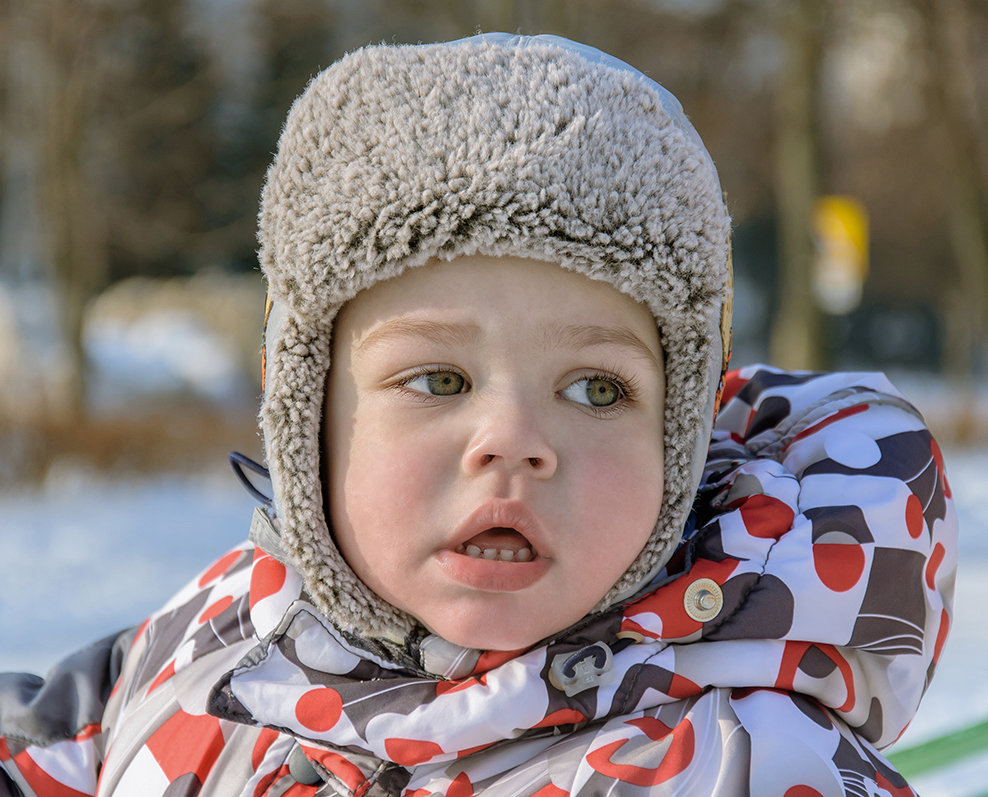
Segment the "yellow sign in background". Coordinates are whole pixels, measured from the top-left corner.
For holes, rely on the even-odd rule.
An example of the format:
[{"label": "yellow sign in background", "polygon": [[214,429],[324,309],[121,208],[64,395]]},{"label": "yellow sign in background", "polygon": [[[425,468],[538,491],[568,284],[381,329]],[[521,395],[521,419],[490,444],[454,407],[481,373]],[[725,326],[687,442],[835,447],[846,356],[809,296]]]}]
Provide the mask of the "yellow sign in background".
[{"label": "yellow sign in background", "polygon": [[817,244],[817,250],[813,272],[813,289],[815,298],[823,311],[835,315],[843,315],[855,309],[860,302],[868,267],[869,229],[867,212],[862,203],[853,197],[830,195],[816,199],[813,214],[813,229]]}]

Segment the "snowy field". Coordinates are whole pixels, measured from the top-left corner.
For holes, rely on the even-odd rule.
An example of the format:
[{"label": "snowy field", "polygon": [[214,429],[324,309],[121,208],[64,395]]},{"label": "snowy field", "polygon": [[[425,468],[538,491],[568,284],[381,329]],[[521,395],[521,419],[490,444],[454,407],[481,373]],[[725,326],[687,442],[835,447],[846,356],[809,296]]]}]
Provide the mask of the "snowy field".
[{"label": "snowy field", "polygon": [[229,469],[189,477],[165,476],[135,482],[113,482],[87,477],[77,471],[53,473],[41,490],[0,496],[0,670],[21,669],[42,673],[63,655],[122,628],[138,623],[211,561],[245,538],[254,504]]},{"label": "snowy field", "polygon": [[[213,473],[190,476],[165,476],[134,482],[109,482],[73,471],[53,472],[43,488],[0,495],[0,668],[41,672],[66,653],[142,619],[210,561],[244,538],[254,504],[224,466]],[[937,675],[918,716],[900,744],[904,746],[988,719],[988,678],[984,678],[988,651],[988,532],[988,450],[946,453],[947,467],[962,522],[955,624]],[[913,779],[923,797],[971,797],[985,793],[988,756],[966,761],[937,776]]]}]

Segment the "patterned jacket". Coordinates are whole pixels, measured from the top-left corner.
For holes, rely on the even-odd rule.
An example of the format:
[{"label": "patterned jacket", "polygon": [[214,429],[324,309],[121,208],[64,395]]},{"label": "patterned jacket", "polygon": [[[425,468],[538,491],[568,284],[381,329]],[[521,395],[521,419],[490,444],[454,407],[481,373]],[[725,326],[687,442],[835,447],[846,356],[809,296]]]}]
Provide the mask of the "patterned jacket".
[{"label": "patterned jacket", "polygon": [[386,661],[358,639],[344,638],[309,605],[297,574],[277,558],[276,534],[263,511],[255,514],[252,540],[221,558],[141,626],[81,652],[41,679],[20,675],[0,678],[0,795],[251,795],[553,796],[558,795],[911,795],[912,790],[878,751],[902,734],[928,685],[949,627],[956,554],[956,520],[940,452],[918,414],[880,375],[808,375],[749,369],[730,375],[692,525],[675,557],[644,594],[525,652],[476,654],[428,638],[416,653],[429,667]]}]

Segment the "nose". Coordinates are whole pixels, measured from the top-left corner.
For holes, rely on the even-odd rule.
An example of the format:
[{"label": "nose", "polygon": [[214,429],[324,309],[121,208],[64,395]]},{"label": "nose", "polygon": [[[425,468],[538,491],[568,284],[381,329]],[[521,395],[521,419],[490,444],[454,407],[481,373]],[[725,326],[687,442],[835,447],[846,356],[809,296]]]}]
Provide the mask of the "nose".
[{"label": "nose", "polygon": [[546,433],[544,426],[533,409],[520,401],[508,402],[499,402],[499,406],[484,414],[463,456],[462,465],[466,474],[477,475],[495,469],[525,473],[542,480],[552,477],[558,465],[558,456]]}]

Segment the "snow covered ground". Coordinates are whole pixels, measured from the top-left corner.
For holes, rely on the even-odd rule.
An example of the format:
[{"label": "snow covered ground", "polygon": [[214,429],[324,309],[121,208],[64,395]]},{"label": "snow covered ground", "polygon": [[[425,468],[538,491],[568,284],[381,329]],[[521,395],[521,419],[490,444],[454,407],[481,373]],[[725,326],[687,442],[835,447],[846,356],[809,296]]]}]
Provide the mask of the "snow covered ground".
[{"label": "snow covered ground", "polygon": [[[184,477],[171,475],[130,482],[110,482],[74,471],[54,471],[41,489],[0,494],[0,670],[23,669],[41,673],[62,655],[116,630],[139,621],[210,561],[244,537],[254,504],[224,467],[215,472]],[[988,718],[988,678],[984,677],[988,652],[988,623],[983,622],[988,600],[988,457],[987,450],[946,452],[947,468],[961,519],[961,544],[954,627],[936,677],[923,706],[899,746],[905,746]],[[943,774],[913,780],[924,797],[969,797],[984,794],[988,757],[965,761]]]},{"label": "snow covered ground", "polygon": [[[988,624],[984,621],[988,606],[988,457],[988,449],[964,452],[946,452],[945,456],[948,478],[957,504],[960,527],[959,561],[953,627],[934,680],[915,719],[894,750],[904,748],[952,730],[960,729],[988,719]],[[937,774],[911,779],[911,783],[923,797],[980,797],[988,792],[988,752],[981,756],[965,759]]]},{"label": "snow covered ground", "polygon": [[0,495],[0,670],[21,669],[42,673],[66,653],[141,620],[216,557],[245,538],[254,504],[228,469],[188,477],[164,476],[140,481],[114,482],[85,476],[77,470],[52,474],[42,489]]}]

